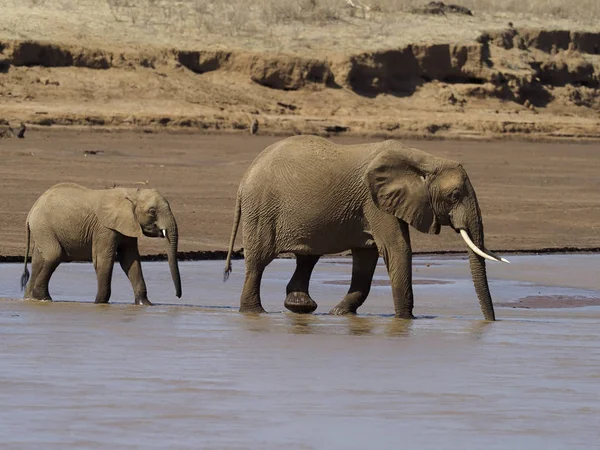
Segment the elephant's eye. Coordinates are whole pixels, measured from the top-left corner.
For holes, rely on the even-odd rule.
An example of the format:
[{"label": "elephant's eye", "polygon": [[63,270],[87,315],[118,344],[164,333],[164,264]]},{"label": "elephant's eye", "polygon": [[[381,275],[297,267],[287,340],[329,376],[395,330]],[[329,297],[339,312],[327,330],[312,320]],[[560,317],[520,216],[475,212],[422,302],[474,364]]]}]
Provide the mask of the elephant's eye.
[{"label": "elephant's eye", "polygon": [[156,216],[156,209],[151,207],[152,208],[149,208],[147,212],[149,213],[147,214],[153,217]]},{"label": "elephant's eye", "polygon": [[450,200],[454,203],[458,202],[460,198],[460,191],[458,190],[454,190],[450,195]]}]

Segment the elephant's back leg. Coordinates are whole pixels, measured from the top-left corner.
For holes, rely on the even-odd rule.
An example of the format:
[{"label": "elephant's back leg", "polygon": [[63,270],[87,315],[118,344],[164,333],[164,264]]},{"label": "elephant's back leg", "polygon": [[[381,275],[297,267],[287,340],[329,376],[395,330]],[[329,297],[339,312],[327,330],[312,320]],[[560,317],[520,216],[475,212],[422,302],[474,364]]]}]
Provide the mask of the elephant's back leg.
[{"label": "elephant's back leg", "polygon": [[309,296],[309,283],[312,272],[321,255],[308,255],[296,254],[296,269],[290,281],[287,286],[286,291],[287,295],[284,304],[287,309],[296,313],[309,314],[316,310],[318,304]]},{"label": "elephant's back leg", "polygon": [[51,277],[63,258],[64,254],[63,250],[58,241],[51,232],[39,236],[38,232],[34,237],[35,247],[32,259],[32,281],[30,281],[31,290],[30,291],[30,297],[39,300],[52,300],[49,291],[49,282]]},{"label": "elephant's back leg", "polygon": [[260,291],[262,276],[266,267],[278,254],[276,246],[275,233],[271,217],[267,215],[267,211],[256,208],[251,209],[243,208],[242,214],[245,268],[245,279],[240,301],[240,312],[251,313],[264,313],[265,311],[262,305]]},{"label": "elephant's back leg", "polygon": [[357,310],[365,301],[370,291],[373,275],[378,261],[379,253],[377,248],[356,248],[352,250],[353,265],[352,263],[352,275],[350,288],[342,301],[330,311],[330,314],[338,315],[351,314],[355,314]]},{"label": "elephant's back leg", "polygon": [[245,313],[262,313],[266,312],[263,307],[260,294],[262,277],[267,265],[274,259],[274,255],[267,258],[264,255],[258,258],[250,252],[244,250],[245,262],[245,279],[240,301],[240,306],[239,311]]},{"label": "elephant's back leg", "polygon": [[39,275],[41,269],[43,265],[43,258],[37,247],[34,242],[32,248],[31,255],[31,265],[32,269],[30,278],[25,290],[24,298],[33,298],[33,288]]}]

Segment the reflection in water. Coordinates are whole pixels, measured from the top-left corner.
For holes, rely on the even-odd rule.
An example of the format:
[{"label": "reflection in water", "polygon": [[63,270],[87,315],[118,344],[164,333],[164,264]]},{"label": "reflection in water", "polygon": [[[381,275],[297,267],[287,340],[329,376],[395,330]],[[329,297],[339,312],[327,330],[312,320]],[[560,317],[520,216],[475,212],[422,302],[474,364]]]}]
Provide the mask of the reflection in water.
[{"label": "reflection in water", "polygon": [[272,321],[270,316],[265,314],[236,314],[236,318],[242,325],[247,331],[259,333],[270,333],[272,326]]},{"label": "reflection in water", "polygon": [[290,333],[295,334],[310,334],[314,333],[315,329],[315,324],[319,323],[319,317],[314,315],[306,314],[301,314],[285,313],[286,328]]},{"label": "reflection in water", "polygon": [[349,334],[357,336],[369,335],[373,332],[375,324],[374,323],[374,319],[371,317],[365,317],[349,315],[346,319],[347,319],[348,328]]},{"label": "reflection in water", "polygon": [[472,339],[478,340],[482,339],[488,332],[490,332],[495,323],[496,322],[492,322],[484,320],[477,320],[470,324],[467,328],[467,332]]},{"label": "reflection in water", "polygon": [[363,316],[357,315],[337,316],[304,314],[285,313],[281,314],[243,315],[242,322],[245,329],[252,332],[267,333],[275,332],[282,328],[287,333],[300,335],[317,334],[343,334],[357,336],[364,336],[384,333],[389,336],[408,336],[412,321],[387,317],[375,316]]},{"label": "reflection in water", "polygon": [[411,328],[415,320],[399,319],[401,318],[391,317],[385,327],[385,335],[392,337],[405,337],[409,336]]}]

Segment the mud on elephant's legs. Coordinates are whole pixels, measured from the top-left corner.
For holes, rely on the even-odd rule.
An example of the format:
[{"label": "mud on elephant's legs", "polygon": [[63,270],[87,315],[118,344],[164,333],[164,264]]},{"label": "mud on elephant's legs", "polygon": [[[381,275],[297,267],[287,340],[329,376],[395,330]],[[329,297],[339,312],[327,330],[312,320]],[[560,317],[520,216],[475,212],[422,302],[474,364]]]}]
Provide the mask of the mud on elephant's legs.
[{"label": "mud on elephant's legs", "polygon": [[295,313],[305,314],[309,314],[316,310],[317,304],[310,296],[308,291],[310,278],[313,270],[321,255],[296,255],[296,269],[290,281],[287,286],[286,291],[287,295],[284,304],[287,309]]},{"label": "mud on elephant's legs", "polygon": [[352,249],[352,257],[353,259],[351,284],[348,292],[342,301],[331,310],[330,314],[338,315],[351,314],[355,314],[357,310],[364,302],[369,294],[373,276],[379,256],[377,248],[372,248],[366,249],[362,248]]}]

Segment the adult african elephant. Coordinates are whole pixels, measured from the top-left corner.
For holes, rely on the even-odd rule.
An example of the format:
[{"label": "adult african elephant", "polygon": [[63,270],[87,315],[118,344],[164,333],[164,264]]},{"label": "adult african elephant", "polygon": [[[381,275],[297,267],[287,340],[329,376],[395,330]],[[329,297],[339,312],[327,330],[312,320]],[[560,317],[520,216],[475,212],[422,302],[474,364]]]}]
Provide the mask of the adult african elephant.
[{"label": "adult african elephant", "polygon": [[488,320],[496,320],[489,290],[484,259],[507,261],[485,250],[482,219],[475,193],[466,172],[459,163],[407,147],[394,140],[360,145],[338,145],[317,136],[297,136],[282,140],[266,148],[254,161],[246,172],[238,189],[234,222],[225,269],[225,280],[231,271],[230,258],[240,219],[243,223],[243,232],[246,272],[240,307],[241,312],[264,312],[260,296],[260,283],[264,269],[279,253],[290,252],[296,255],[296,269],[287,287],[286,308],[293,312],[312,313],[318,305],[309,297],[309,281],[313,268],[322,255],[351,250],[353,259],[351,286],[345,297],[330,313],[335,314],[355,313],[367,298],[380,251],[383,256],[391,281],[396,317],[413,318],[412,255],[408,224],[425,233],[438,234],[442,225],[449,226],[461,234],[468,245],[472,277],[484,317]]},{"label": "adult african elephant", "polygon": [[50,188],[36,201],[29,213],[26,223],[26,251],[24,272],[21,279],[22,290],[26,286],[29,279],[27,260],[29,254],[30,240],[33,240],[31,281],[25,292],[25,297],[41,300],[51,300],[48,288],[49,280],[60,262],[92,260],[97,275],[98,285],[95,303],[108,303],[111,293],[111,281],[114,262],[116,258],[132,284],[136,304],[150,305],[142,272],[137,239],[142,236],[167,238],[168,244],[168,259],[177,297],[181,297],[181,281],[176,257],[178,242],[177,224],[167,200],[154,189],[134,189],[119,188],[100,190],[92,190],[73,183],[61,183]]}]

